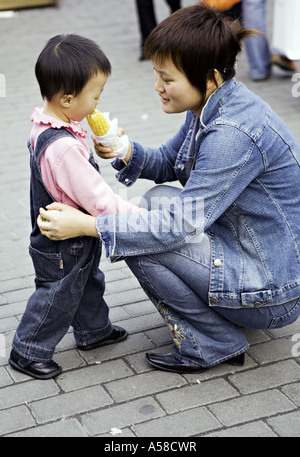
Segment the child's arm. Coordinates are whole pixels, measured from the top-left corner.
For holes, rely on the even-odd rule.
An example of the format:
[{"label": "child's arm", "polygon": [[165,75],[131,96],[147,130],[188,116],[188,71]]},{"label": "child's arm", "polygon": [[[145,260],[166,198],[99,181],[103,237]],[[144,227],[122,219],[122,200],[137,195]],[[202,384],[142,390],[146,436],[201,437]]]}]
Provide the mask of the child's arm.
[{"label": "child's arm", "polygon": [[[55,200],[73,206],[77,205],[85,210],[90,214],[95,216],[121,212],[135,212],[139,210],[138,207],[122,199],[119,195],[115,194],[109,185],[105,182],[103,178],[87,159],[86,152],[83,147],[76,142],[66,142],[63,144],[64,139],[60,139],[62,152],[57,156],[57,146],[55,142],[47,148],[45,155],[45,160],[54,188],[48,188]],[[47,186],[47,179],[45,183]]]}]

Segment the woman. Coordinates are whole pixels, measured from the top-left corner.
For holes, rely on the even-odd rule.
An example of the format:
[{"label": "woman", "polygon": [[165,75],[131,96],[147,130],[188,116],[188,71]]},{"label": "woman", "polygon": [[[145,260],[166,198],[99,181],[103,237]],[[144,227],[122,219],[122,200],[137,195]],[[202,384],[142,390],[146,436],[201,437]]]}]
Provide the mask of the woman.
[{"label": "woman", "polygon": [[[145,212],[93,218],[65,206],[51,206],[61,212],[41,211],[39,225],[42,233],[57,240],[80,235],[98,236],[105,245],[107,255],[114,261],[125,259],[147,294],[165,319],[174,337],[174,352],[166,355],[147,354],[148,361],[158,369],[176,372],[200,372],[222,362],[242,365],[248,344],[240,327],[263,329],[283,327],[295,321],[300,313],[300,148],[284,124],[267,104],[234,79],[236,57],[241,48],[241,40],[253,32],[242,28],[239,23],[229,22],[219,13],[202,4],[181,9],[158,25],[148,39],[145,49],[146,56],[152,59],[156,81],[155,89],[160,94],[163,111],[167,113],[187,112],[186,122],[175,136],[159,148],[149,148],[133,142],[123,162],[117,159],[114,163],[119,181],[129,186],[141,177],[160,183],[180,180],[182,190],[158,185],[144,197],[150,211]],[[106,158],[114,157],[111,150],[98,146],[98,154]],[[45,216],[51,222],[41,222]]]}]

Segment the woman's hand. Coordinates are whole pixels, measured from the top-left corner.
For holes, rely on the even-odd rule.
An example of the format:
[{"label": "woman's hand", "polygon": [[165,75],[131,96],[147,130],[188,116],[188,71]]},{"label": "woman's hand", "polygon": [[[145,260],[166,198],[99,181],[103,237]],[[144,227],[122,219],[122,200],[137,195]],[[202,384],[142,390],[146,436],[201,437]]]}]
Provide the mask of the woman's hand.
[{"label": "woman's hand", "polygon": [[[118,154],[113,152],[111,148],[103,146],[95,140],[94,136],[92,136],[92,141],[93,139],[95,151],[98,156],[104,159],[113,159],[119,156],[118,155]],[[123,128],[119,127],[118,130],[118,136],[121,137],[125,133]]]},{"label": "woman's hand", "polygon": [[63,240],[80,236],[86,236],[99,237],[96,228],[96,218],[86,214],[70,206],[60,203],[55,202],[47,206],[47,210],[40,208],[40,214],[38,217],[37,222],[42,234],[53,240]]},{"label": "woman's hand", "polygon": [[98,143],[96,141],[94,138],[92,138],[94,142],[94,148],[97,155],[103,159],[114,159],[118,157],[118,154],[112,151],[113,150],[109,147],[105,147]]},{"label": "woman's hand", "polygon": [[[97,143],[97,142],[93,136],[92,138],[94,145],[95,151],[98,156],[104,159],[114,159],[118,157],[118,154],[115,152],[109,147],[102,146],[101,144]],[[126,156],[123,160],[126,165],[129,161],[132,153],[132,145],[130,141],[129,142],[128,150]],[[118,136],[120,136],[124,135],[124,129],[119,127],[118,132]]]}]

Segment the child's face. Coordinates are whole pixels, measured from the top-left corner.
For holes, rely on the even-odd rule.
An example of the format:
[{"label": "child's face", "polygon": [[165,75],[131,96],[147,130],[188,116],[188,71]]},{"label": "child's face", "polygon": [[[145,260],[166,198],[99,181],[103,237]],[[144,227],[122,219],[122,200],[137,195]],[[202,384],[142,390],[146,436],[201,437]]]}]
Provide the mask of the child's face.
[{"label": "child's face", "polygon": [[107,80],[107,75],[99,71],[96,75],[92,76],[83,89],[77,96],[73,98],[71,103],[68,109],[68,117],[74,121],[80,122],[96,108],[100,101],[100,97]]}]

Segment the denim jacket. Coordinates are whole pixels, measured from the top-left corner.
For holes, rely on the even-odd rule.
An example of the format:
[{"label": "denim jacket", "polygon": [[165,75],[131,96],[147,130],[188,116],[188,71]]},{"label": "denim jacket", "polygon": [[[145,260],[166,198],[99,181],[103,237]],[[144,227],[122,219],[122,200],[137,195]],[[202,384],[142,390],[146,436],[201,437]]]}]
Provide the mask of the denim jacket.
[{"label": "denim jacket", "polygon": [[[211,240],[211,270],[209,300],[210,306],[236,308],[278,305],[300,297],[300,148],[286,126],[265,102],[250,91],[242,84],[233,79],[218,88],[207,101],[200,118],[188,111],[185,123],[174,137],[159,148],[148,148],[134,142],[132,157],[126,167],[117,159],[114,163],[119,181],[130,187],[140,177],[160,183],[179,180],[183,187],[180,196],[181,200],[191,202],[196,198],[203,202],[203,219],[195,225],[192,203],[188,204],[187,221],[178,231],[170,223],[170,231],[153,231],[153,222],[166,216],[163,210],[159,209],[145,213],[112,215],[97,218],[97,227],[100,237],[106,246],[107,255],[114,262],[128,256],[148,254],[176,249],[185,243],[191,242],[204,230]],[[168,210],[169,218],[176,220],[176,204]]]}]

